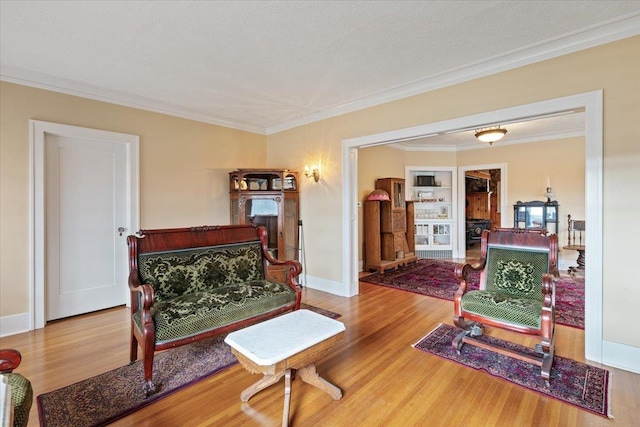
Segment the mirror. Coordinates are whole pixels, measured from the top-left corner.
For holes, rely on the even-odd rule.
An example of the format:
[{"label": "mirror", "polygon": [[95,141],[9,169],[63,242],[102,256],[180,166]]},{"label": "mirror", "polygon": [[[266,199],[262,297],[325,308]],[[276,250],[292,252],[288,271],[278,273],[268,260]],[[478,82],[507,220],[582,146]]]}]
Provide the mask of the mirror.
[{"label": "mirror", "polygon": [[[535,201],[529,202],[519,202],[514,205],[514,227],[518,228],[522,227],[527,228],[544,228],[551,232],[557,233],[557,221],[558,215],[557,213],[558,205],[556,201],[550,202]],[[554,225],[554,229],[549,229],[549,225]]]}]

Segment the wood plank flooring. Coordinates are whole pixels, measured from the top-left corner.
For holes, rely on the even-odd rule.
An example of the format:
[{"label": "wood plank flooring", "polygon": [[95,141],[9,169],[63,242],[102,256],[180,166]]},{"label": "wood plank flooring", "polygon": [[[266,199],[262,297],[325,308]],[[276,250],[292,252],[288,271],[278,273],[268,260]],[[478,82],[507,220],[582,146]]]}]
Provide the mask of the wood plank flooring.
[{"label": "wood plank flooring", "polygon": [[[320,375],[343,390],[343,399],[335,401],[325,393],[299,380],[294,381],[291,402],[291,425],[296,426],[611,426],[640,425],[640,375],[613,368],[612,408],[615,419],[606,419],[474,370],[414,349],[412,345],[441,323],[452,324],[452,302],[381,287],[361,282],[359,296],[344,298],[309,289],[304,290],[303,301],[341,314],[340,320],[346,324],[345,340],[317,364]],[[24,356],[18,371],[30,379],[37,395],[126,364],[128,360],[129,309],[121,307],[49,323],[44,329],[0,339],[0,347],[18,348]],[[237,365],[227,370],[151,405],[117,422],[115,426],[276,426],[281,424],[284,387],[283,381],[262,391],[245,404],[240,403],[240,392],[258,379]],[[555,354],[583,361],[584,335],[582,330],[558,325]],[[492,329],[491,334],[530,345],[530,338]],[[35,399],[28,425],[39,425]]]}]

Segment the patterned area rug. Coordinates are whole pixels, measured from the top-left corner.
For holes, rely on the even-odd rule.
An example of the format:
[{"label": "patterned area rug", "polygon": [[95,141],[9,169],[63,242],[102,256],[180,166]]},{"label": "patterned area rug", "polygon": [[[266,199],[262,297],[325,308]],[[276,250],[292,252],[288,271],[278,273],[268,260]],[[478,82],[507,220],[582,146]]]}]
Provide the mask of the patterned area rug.
[{"label": "patterned area rug", "polygon": [[[188,386],[213,375],[237,363],[235,356],[231,352],[230,347],[223,342],[225,335],[160,352],[154,358],[154,381],[159,388],[158,392],[145,400],[142,386],[143,368],[141,360],[48,393],[38,395],[37,401],[40,425],[44,427],[90,427],[106,425]],[[339,314],[303,303],[300,307],[314,311],[332,318],[338,318]]]},{"label": "patterned area rug", "polygon": [[[362,277],[358,280],[370,283],[394,288],[447,300],[452,300],[459,286],[454,275],[456,263],[452,262],[430,259],[422,259],[414,263],[381,273],[376,273]],[[560,279],[556,284],[556,323],[574,327],[584,329],[584,278],[561,275]],[[469,284],[469,289],[478,289],[479,283],[479,273],[473,272]]]},{"label": "patterned area rug", "polygon": [[[611,380],[609,371],[555,355],[551,372],[550,387],[546,386],[540,375],[540,367],[530,363],[522,361],[471,345],[466,344],[462,347],[460,356],[451,346],[452,339],[462,330],[449,325],[441,325],[413,346],[424,351],[478,370],[483,370],[493,376],[501,378],[529,389],[554,398],[602,416],[612,418],[610,410],[610,394]],[[505,347],[534,354],[534,350],[522,346],[482,335],[481,339]]]}]

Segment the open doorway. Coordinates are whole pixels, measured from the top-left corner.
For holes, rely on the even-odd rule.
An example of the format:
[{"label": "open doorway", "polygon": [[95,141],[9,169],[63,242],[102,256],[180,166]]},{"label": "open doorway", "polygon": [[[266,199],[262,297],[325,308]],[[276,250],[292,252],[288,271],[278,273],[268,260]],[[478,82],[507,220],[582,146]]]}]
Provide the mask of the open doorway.
[{"label": "open doorway", "polygon": [[464,229],[466,258],[480,258],[480,243],[483,230],[490,230],[496,227],[501,227],[502,211],[500,201],[501,169],[484,168],[482,169],[474,169],[465,171],[464,193],[465,203],[465,216]]},{"label": "open doorway", "polygon": [[[459,258],[475,258],[474,249],[479,253],[479,237],[485,227],[499,227],[504,226],[507,213],[507,163],[493,163],[491,164],[465,165],[458,167],[458,218],[459,229],[458,250]],[[468,203],[472,206],[467,206],[467,199],[471,199]],[[467,250],[473,251],[468,255]]]},{"label": "open doorway", "polygon": [[[467,128],[479,128],[510,121],[524,120],[560,112],[585,108],[585,192],[586,220],[591,224],[585,239],[587,246],[595,248],[586,253],[587,263],[590,267],[586,272],[585,327],[585,357],[590,361],[603,362],[602,294],[602,242],[603,232],[602,228],[603,130],[603,116],[602,91],[594,91],[581,94],[523,105],[460,118],[371,135],[343,140],[343,249],[346,261],[343,267],[345,296],[357,295],[358,291],[357,212],[358,212],[357,174],[358,148],[413,139],[444,132],[449,132]],[[506,193],[504,181],[501,190]],[[464,207],[464,199],[458,205]],[[504,195],[503,197],[502,209],[504,213]]]}]

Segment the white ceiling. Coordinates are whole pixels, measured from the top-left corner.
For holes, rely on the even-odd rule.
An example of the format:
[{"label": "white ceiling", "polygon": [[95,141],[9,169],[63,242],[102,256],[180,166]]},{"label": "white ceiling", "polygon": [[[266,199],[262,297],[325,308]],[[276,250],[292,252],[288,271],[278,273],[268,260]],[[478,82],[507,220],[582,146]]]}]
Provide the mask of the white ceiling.
[{"label": "white ceiling", "polygon": [[[266,134],[527,64],[640,33],[640,1],[267,1],[0,1],[0,76],[3,80]],[[525,138],[524,124],[521,132],[514,124],[505,138]],[[439,135],[429,141],[437,145]]]}]

